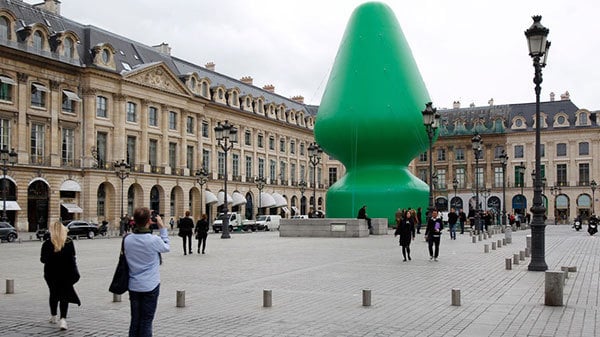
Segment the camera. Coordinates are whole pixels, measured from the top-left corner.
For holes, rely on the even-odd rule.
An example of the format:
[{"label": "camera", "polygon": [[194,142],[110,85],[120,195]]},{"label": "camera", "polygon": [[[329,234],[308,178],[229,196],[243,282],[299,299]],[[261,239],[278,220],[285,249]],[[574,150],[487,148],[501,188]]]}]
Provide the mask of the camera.
[{"label": "camera", "polygon": [[151,213],[151,220],[152,222],[156,222],[157,221],[156,217],[158,213],[154,210],[152,210]]}]

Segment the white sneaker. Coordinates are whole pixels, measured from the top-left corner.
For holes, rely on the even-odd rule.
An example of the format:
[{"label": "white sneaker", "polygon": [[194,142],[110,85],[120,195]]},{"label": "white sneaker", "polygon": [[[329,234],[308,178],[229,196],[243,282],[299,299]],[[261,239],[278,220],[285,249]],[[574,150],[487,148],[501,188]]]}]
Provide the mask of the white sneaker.
[{"label": "white sneaker", "polygon": [[59,324],[60,331],[61,330],[67,330],[68,328],[66,320],[67,319],[61,318]]},{"label": "white sneaker", "polygon": [[49,323],[54,324],[58,323],[57,322],[57,317],[56,315],[52,315],[51,317],[50,315],[49,322]]},{"label": "white sneaker", "polygon": [[433,258],[435,259],[433,260],[437,262],[439,260],[437,258]]}]

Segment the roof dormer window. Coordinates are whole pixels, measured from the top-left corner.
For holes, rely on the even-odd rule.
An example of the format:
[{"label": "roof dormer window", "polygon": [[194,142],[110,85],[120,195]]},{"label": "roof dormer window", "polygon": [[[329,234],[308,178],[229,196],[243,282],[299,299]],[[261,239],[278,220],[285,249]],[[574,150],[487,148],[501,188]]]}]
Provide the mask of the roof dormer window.
[{"label": "roof dormer window", "polygon": [[43,50],[43,34],[38,30],[36,30],[33,35],[33,47],[38,50]]},{"label": "roof dormer window", "polygon": [[2,16],[0,16],[0,39],[3,40],[9,40],[11,35],[10,32],[10,22],[6,17]]},{"label": "roof dormer window", "polygon": [[110,62],[110,58],[111,54],[109,50],[105,48],[102,51],[101,56],[102,54],[102,59],[103,63],[108,64]]}]

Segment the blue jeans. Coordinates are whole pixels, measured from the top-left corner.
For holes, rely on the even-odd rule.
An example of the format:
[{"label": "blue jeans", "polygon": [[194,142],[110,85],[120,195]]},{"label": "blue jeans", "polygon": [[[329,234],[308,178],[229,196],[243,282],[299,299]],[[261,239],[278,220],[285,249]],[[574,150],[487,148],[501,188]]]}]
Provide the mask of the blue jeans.
[{"label": "blue jeans", "polygon": [[129,291],[131,311],[131,319],[129,331],[129,337],[152,337],[152,323],[156,310],[159,294],[160,283],[156,288],[148,292],[141,292]]},{"label": "blue jeans", "polygon": [[456,239],[456,229],[455,231],[456,224],[449,224],[449,228],[450,234],[451,239]]}]

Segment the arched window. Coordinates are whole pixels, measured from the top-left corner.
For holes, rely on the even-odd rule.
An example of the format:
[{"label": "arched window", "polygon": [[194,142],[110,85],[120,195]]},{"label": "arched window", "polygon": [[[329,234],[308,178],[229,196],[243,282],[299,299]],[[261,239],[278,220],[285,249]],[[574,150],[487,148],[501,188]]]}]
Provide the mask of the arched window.
[{"label": "arched window", "polygon": [[204,97],[208,97],[208,86],[206,82],[202,82],[201,91],[201,95]]},{"label": "arched window", "polygon": [[9,21],[6,17],[2,16],[0,18],[0,39],[5,40],[11,39],[10,38],[10,23]]},{"label": "arched window", "polygon": [[74,45],[73,41],[70,37],[66,37],[68,38],[65,38],[63,43],[64,47],[63,52],[64,56],[68,57],[69,58],[73,58],[74,53],[73,48],[74,50]]},{"label": "arched window", "polygon": [[33,36],[33,46],[35,49],[42,50],[43,48],[43,36],[41,32],[36,30]]},{"label": "arched window", "polygon": [[230,103],[234,106],[237,106],[239,104],[238,95],[236,91],[233,91],[232,94],[232,103]]}]

